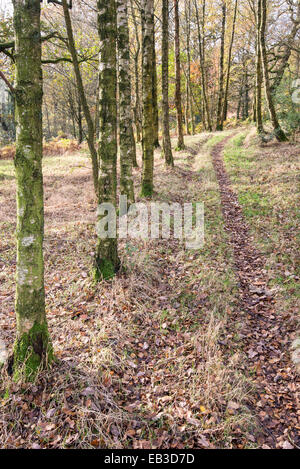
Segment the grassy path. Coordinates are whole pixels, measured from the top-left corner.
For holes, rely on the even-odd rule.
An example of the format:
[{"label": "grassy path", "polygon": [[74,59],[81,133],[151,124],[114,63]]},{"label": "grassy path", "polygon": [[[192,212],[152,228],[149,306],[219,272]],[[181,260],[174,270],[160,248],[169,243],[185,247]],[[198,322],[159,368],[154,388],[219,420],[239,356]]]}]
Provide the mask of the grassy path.
[{"label": "grassy path", "polygon": [[[277,307],[274,294],[270,289],[268,276],[265,269],[266,259],[254,246],[250,236],[249,230],[236,194],[233,190],[224,165],[223,157],[224,143],[222,142],[214,147],[212,154],[214,165],[220,188],[223,215],[225,220],[225,229],[229,233],[234,255],[237,278],[239,283],[240,297],[240,307],[235,316],[237,321],[242,322],[242,328],[239,335],[243,338],[243,347],[248,357],[250,368],[255,374],[255,383],[257,387],[257,398],[253,408],[263,430],[263,434],[258,437],[258,445],[273,448],[288,447],[300,447],[299,421],[297,413],[299,406],[299,386],[300,382],[291,366],[291,362],[289,346],[287,339],[292,337],[297,324],[286,320],[286,315],[281,314]],[[227,156],[230,158],[230,149]]]}]

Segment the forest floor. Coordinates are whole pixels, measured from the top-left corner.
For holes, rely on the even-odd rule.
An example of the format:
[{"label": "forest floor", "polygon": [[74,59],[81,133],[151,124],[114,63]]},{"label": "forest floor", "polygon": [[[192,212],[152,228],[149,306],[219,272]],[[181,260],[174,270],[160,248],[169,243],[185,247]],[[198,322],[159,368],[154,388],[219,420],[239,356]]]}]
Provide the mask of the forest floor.
[{"label": "forest floor", "polygon": [[[155,200],[165,202],[205,202],[205,244],[201,250],[189,250],[178,240],[122,240],[120,244],[121,270],[114,280],[94,285],[90,274],[96,241],[95,226],[95,200],[92,183],[90,162],[85,152],[44,158],[45,205],[45,245],[47,313],[57,361],[48,373],[42,372],[37,383],[25,385],[11,383],[3,370],[0,383],[0,448],[282,448],[300,448],[299,382],[291,358],[291,345],[299,332],[299,210],[296,173],[299,168],[299,145],[271,143],[261,147],[251,126],[230,131],[186,137],[187,150],[175,153],[175,169],[166,169],[158,149],[155,156]],[[14,296],[15,280],[15,181],[12,161],[0,161],[0,232],[6,234],[0,238],[0,338],[8,349],[12,346],[15,333]],[[137,195],[140,181],[140,170],[134,170]]]}]

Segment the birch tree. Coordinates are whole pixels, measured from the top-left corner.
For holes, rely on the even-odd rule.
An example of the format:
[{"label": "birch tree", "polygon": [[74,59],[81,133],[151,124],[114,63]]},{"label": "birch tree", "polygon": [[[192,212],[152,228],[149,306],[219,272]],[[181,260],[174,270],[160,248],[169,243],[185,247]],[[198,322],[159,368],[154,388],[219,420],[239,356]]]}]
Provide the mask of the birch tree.
[{"label": "birch tree", "polygon": [[236,21],[237,17],[238,5],[238,0],[235,0],[235,2],[233,18],[232,30],[230,42],[228,56],[228,61],[226,79],[224,96],[223,113],[223,121],[227,121],[228,104],[228,100],[229,86],[230,76],[232,57],[232,53],[235,35]]},{"label": "birch tree", "polygon": [[[194,4],[196,16],[197,30],[198,41],[199,53],[200,65],[201,75],[201,79],[202,95],[204,112],[203,113],[203,120],[205,125],[205,120],[207,120],[207,127],[209,131],[212,131],[212,126],[210,112],[210,108],[208,98],[207,86],[206,81],[205,58],[205,51],[204,47],[205,43],[204,39],[205,13],[206,3],[207,2],[203,1],[202,8],[202,24],[201,26],[199,10],[197,0],[194,0]],[[202,30],[200,29],[202,25]]]},{"label": "birch tree", "polygon": [[162,3],[162,102],[163,124],[163,152],[165,160],[167,166],[174,166],[174,163],[171,145],[169,122],[169,0],[163,0]]},{"label": "birch tree", "polygon": [[154,118],[153,122],[154,128],[154,148],[158,148],[160,147],[159,138],[159,123],[158,100],[158,84],[157,73],[156,56],[155,37],[155,33],[154,10],[153,13],[153,34],[152,38],[153,56],[153,85],[152,83],[153,89],[153,112]]},{"label": "birch tree", "polygon": [[[142,117],[141,119],[140,88],[140,80],[139,65],[139,61],[141,49],[141,44],[138,25],[135,10],[133,3],[133,0],[130,0],[131,10],[131,14],[134,28],[135,36],[134,64],[135,78],[135,97],[134,112],[136,132],[136,140],[139,144],[141,141],[141,136],[142,132],[141,125]],[[137,167],[137,164],[133,165]]]},{"label": "birch tree", "polygon": [[223,122],[222,109],[224,93],[224,62],[225,42],[225,38],[226,18],[227,10],[225,0],[222,3],[222,18],[221,41],[220,53],[219,74],[219,85],[218,96],[217,113],[217,117],[216,130],[223,130]]},{"label": "birch tree", "polygon": [[42,104],[43,90],[41,60],[40,0],[13,0],[14,14],[16,83],[15,92],[17,134],[15,163],[17,186],[17,270],[16,303],[17,335],[13,355],[13,370],[16,379],[23,372],[26,379],[33,380],[39,367],[45,366],[51,362],[53,356],[51,343],[48,332],[45,310],[44,269],[43,251],[44,217],[42,162]]},{"label": "birch tree", "polygon": [[127,0],[116,0],[117,10],[118,44],[118,68],[119,74],[118,78],[119,84],[119,116],[120,138],[120,163],[121,167],[120,182],[120,190],[122,195],[126,195],[129,203],[130,204],[134,203],[134,190],[132,174],[132,170],[133,164],[136,160],[136,148],[133,130],[132,120],[131,97],[130,57],[129,45],[128,10]]},{"label": "birch tree", "polygon": [[106,238],[100,235],[101,228],[109,216],[101,208],[101,204],[108,204],[116,208],[117,203],[116,199],[117,179],[117,102],[116,98],[117,84],[117,74],[116,51],[117,32],[116,7],[115,0],[97,0],[98,18],[98,28],[100,44],[99,61],[99,144],[98,152],[99,158],[99,177],[98,216],[97,221],[98,237],[97,250],[95,258],[95,280],[112,278],[119,268],[119,263],[116,233],[110,234],[108,232]]},{"label": "birch tree", "polygon": [[256,26],[257,30],[256,35],[256,85],[255,94],[256,92],[255,101],[256,106],[255,111],[255,116],[257,132],[259,135],[264,133],[263,121],[262,116],[262,85],[263,81],[262,70],[261,42],[260,40],[261,18],[261,0],[257,0],[257,11],[256,20],[257,24]]},{"label": "birch tree", "polygon": [[175,34],[175,39],[174,43],[175,53],[175,78],[176,82],[175,97],[175,103],[177,114],[177,130],[178,136],[177,149],[180,150],[184,149],[183,124],[182,102],[181,91],[181,72],[180,49],[180,34],[179,13],[179,9],[178,0],[174,0],[174,12]]},{"label": "birch tree", "polygon": [[153,74],[154,60],[153,47],[154,13],[154,0],[142,0],[141,5],[142,29],[142,64],[143,86],[143,116],[142,123],[143,145],[143,160],[142,181],[141,196],[146,197],[152,197],[153,191],[154,152],[154,128],[153,83]]},{"label": "birch tree", "polygon": [[192,113],[193,111],[192,107],[191,94],[191,53],[190,49],[191,29],[191,0],[185,0],[185,18],[186,26],[185,30],[186,34],[186,45],[187,61],[186,84],[186,107],[185,111],[186,131],[187,135],[190,135],[190,120],[192,129],[193,127],[193,117]]}]

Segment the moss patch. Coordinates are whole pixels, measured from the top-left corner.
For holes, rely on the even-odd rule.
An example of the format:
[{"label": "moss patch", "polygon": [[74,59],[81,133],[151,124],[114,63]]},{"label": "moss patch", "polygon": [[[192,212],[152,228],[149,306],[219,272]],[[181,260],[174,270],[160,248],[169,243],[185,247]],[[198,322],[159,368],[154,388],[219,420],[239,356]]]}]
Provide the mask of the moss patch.
[{"label": "moss patch", "polygon": [[153,194],[153,186],[150,184],[146,182],[144,182],[142,186],[141,193],[140,192],[140,197],[145,198],[151,198]]},{"label": "moss patch", "polygon": [[114,277],[116,273],[116,270],[112,262],[112,261],[105,259],[100,259],[96,264],[94,271],[94,280],[98,282],[98,281],[103,280],[108,280]]},{"label": "moss patch", "polygon": [[40,367],[45,367],[53,361],[53,351],[48,332],[47,324],[45,323],[40,324],[36,322],[29,332],[24,334],[16,340],[14,348],[14,359],[13,372],[14,380],[18,381],[22,377],[24,377],[26,381],[34,381],[35,378]]}]

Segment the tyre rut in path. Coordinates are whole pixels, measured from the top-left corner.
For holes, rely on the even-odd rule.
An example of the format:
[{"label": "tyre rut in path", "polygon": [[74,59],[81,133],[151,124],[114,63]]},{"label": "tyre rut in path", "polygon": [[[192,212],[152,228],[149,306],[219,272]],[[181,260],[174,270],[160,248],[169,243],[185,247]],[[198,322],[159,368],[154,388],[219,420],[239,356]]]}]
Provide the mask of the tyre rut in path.
[{"label": "tyre rut in path", "polygon": [[243,215],[237,196],[233,190],[223,162],[223,153],[224,145],[231,136],[215,146],[212,151],[213,163],[220,189],[223,216],[225,223],[225,229],[229,235],[234,254],[236,274],[238,278],[239,288],[239,304],[240,310],[232,314],[231,319],[243,324],[240,333],[243,343],[242,347],[249,360],[248,366],[255,374],[256,395],[252,410],[258,419],[262,432],[256,438],[256,443],[260,446],[275,448],[300,448],[300,417],[299,396],[300,380],[295,374],[289,356],[289,339],[295,330],[295,325],[289,316],[275,310],[275,300],[273,294],[267,288],[267,278],[264,270],[265,262],[263,255],[256,250],[251,241],[248,228]]}]

